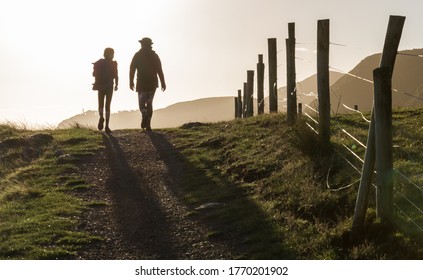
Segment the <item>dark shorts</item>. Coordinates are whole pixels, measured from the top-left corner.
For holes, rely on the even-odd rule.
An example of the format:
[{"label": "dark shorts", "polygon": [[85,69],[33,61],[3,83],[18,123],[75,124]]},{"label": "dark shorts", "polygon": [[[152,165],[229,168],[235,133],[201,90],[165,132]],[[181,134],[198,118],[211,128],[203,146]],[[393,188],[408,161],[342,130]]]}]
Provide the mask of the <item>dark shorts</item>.
[{"label": "dark shorts", "polygon": [[109,88],[111,89],[106,89],[98,90],[98,94],[99,98],[105,99],[104,98],[105,96],[109,97],[110,96],[113,94],[113,88]]}]

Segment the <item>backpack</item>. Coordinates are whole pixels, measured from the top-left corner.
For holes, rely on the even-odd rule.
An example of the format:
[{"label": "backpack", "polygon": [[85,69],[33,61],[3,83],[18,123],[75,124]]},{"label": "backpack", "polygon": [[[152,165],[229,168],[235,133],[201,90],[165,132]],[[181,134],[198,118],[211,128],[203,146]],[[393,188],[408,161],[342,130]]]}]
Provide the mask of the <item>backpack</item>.
[{"label": "backpack", "polygon": [[92,90],[94,90],[94,91],[99,89],[99,84],[102,79],[101,78],[102,74],[101,65],[101,59],[94,63],[93,64],[93,76],[95,80],[93,84],[92,85]]},{"label": "backpack", "polygon": [[93,63],[93,75],[95,79],[95,81],[93,85],[93,90],[100,90],[109,88],[113,88],[113,81],[117,76],[117,64],[115,61],[111,61],[106,59],[101,59]]},{"label": "backpack", "polygon": [[111,76],[111,72],[110,65],[106,59],[100,59],[94,63],[93,64],[93,75],[95,79],[95,81],[93,85],[93,90],[98,90],[102,88],[107,84],[109,80],[113,79]]}]

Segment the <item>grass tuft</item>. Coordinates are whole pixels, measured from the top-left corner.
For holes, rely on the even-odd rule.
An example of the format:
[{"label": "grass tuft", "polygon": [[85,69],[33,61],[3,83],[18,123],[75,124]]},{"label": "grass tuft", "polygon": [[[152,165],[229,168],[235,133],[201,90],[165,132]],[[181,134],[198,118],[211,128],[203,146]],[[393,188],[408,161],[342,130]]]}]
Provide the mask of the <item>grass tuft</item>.
[{"label": "grass tuft", "polygon": [[88,205],[70,193],[68,188],[85,188],[89,187],[73,175],[77,169],[76,163],[57,164],[58,157],[62,154],[74,154],[79,163],[83,159],[93,155],[95,151],[101,148],[101,138],[98,134],[86,129],[40,131],[36,132],[5,125],[0,125],[0,132],[0,167],[1,173],[0,186],[0,259],[76,259],[78,249],[85,244],[95,241],[99,238],[78,230],[78,217]]},{"label": "grass tuft", "polygon": [[[328,153],[320,146],[317,135],[306,125],[306,121],[300,118],[295,126],[286,126],[285,114],[273,114],[221,123],[196,126],[189,129],[172,129],[166,131],[185,160],[185,180],[183,184],[186,202],[194,208],[209,202],[225,203],[225,208],[195,213],[195,217],[203,219],[211,225],[210,237],[226,240],[232,238],[241,240],[246,247],[242,258],[255,258],[276,259],[285,258],[306,259],[421,259],[423,255],[423,233],[414,227],[397,212],[397,226],[388,230],[380,225],[375,216],[375,193],[371,192],[365,236],[360,243],[351,243],[349,237],[360,175],[351,165],[356,165],[361,172],[360,162],[346,150],[345,145],[363,158],[365,150],[357,143],[346,136],[341,127],[352,134],[362,142],[366,143],[368,125],[359,115],[338,115],[332,122],[332,148]],[[395,167],[420,183],[423,141],[423,109],[412,109],[395,112],[394,142],[396,146]],[[403,190],[411,197],[417,199],[416,204],[421,205],[423,198],[403,182],[397,181],[396,189]],[[407,209],[397,192],[395,202],[403,209]],[[412,217],[423,225],[421,214],[415,213]],[[405,116],[413,115],[412,121]]]},{"label": "grass tuft", "polygon": [[[176,149],[174,153],[182,162],[183,174],[181,183],[183,200],[191,210],[190,217],[201,220],[210,226],[208,239],[240,244],[238,259],[423,259],[423,215],[412,205],[423,205],[422,191],[414,186],[422,186],[423,108],[394,111],[394,180],[395,225],[391,228],[381,224],[376,215],[375,192],[371,190],[364,235],[360,241],[352,243],[349,238],[361,167],[361,162],[345,148],[349,149],[363,159],[365,148],[346,135],[343,129],[365,144],[367,139],[368,124],[358,115],[340,115],[332,118],[332,146],[330,152],[323,152],[315,135],[301,118],[295,126],[287,127],[285,114],[274,114],[213,124],[192,123],[181,128],[164,130]],[[106,206],[102,201],[83,202],[75,196],[75,191],[83,191],[92,187],[78,177],[78,165],[91,157],[99,150],[104,148],[100,134],[76,124],[73,128],[61,130],[28,131],[25,127],[0,125],[0,259],[74,259],[84,244],[100,241],[100,237],[78,231],[78,218],[84,209]],[[207,203],[217,203],[221,207],[199,210],[195,209]]]}]

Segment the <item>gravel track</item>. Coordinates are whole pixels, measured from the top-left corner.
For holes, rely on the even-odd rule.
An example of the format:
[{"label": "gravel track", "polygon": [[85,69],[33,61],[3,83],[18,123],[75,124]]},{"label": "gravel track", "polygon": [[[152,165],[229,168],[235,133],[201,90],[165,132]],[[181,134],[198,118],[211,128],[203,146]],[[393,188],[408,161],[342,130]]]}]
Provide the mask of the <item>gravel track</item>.
[{"label": "gravel track", "polygon": [[102,241],[90,243],[79,255],[79,259],[231,259],[234,255],[231,246],[222,241],[208,239],[209,228],[194,215],[190,215],[191,211],[177,198],[180,193],[179,184],[184,173],[183,166],[168,136],[162,132],[147,132],[131,130],[120,130],[107,134],[103,134],[105,150],[99,152],[87,162],[83,163],[80,167],[79,173],[86,181],[94,186],[80,195],[85,200],[91,200],[98,201],[97,206],[90,208],[83,213],[79,229],[101,237]]}]

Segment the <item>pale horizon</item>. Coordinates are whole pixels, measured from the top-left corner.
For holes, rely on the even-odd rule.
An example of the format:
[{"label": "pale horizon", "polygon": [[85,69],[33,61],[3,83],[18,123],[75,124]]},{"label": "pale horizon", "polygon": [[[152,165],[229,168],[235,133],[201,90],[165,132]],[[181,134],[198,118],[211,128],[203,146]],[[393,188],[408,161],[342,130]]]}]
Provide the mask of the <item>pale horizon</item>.
[{"label": "pale horizon", "polygon": [[153,48],[161,58],[167,85],[166,92],[157,91],[154,103],[155,109],[163,108],[176,103],[210,97],[235,96],[246,79],[246,70],[256,70],[257,54],[263,54],[267,72],[267,38],[277,38],[278,50],[278,87],[284,86],[286,77],[285,48],[289,22],[296,22],[296,55],[297,81],[303,80],[316,72],[315,46],[318,19],[330,19],[330,66],[346,73],[367,56],[381,52],[390,15],[400,15],[406,17],[399,50],[423,48],[423,38],[420,34],[423,20],[420,14],[423,3],[409,0],[344,1],[334,0],[315,1],[311,0],[286,1],[280,0],[216,0],[96,1],[76,2],[72,1],[28,0],[2,1],[2,16],[0,20],[0,124],[9,121],[28,125],[53,126],[64,120],[82,112],[97,109],[97,93],[91,90],[92,79],[92,63],[101,58],[105,47],[113,47],[119,71],[119,90],[113,94],[112,112],[137,110],[136,93],[129,90],[129,64],[132,57],[140,47],[138,40],[144,37],[151,37],[154,43]]}]

